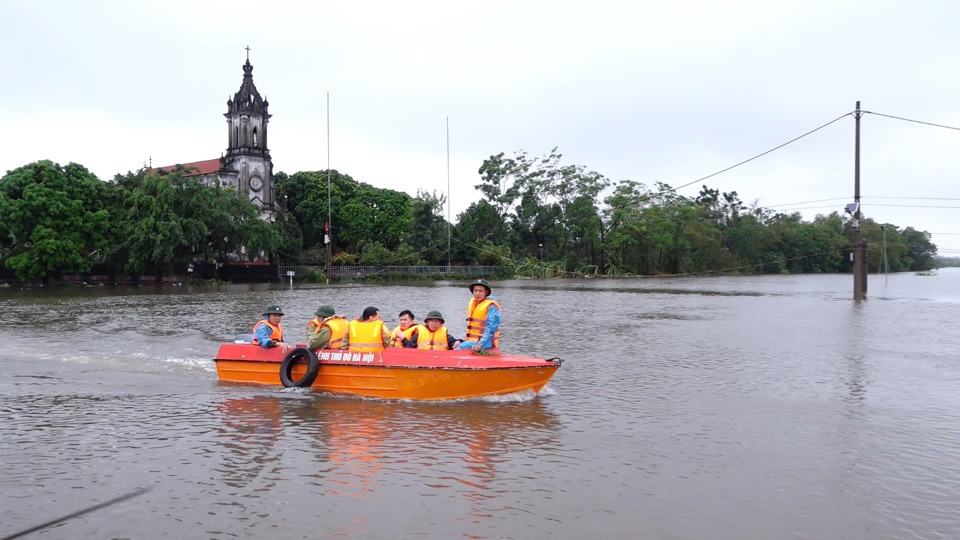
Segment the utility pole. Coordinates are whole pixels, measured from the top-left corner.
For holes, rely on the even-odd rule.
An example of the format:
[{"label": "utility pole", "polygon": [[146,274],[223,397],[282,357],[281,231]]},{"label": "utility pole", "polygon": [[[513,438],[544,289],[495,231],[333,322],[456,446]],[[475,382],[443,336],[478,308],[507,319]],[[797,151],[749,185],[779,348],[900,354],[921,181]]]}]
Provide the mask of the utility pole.
[{"label": "utility pole", "polygon": [[449,116],[446,119],[446,140],[447,162],[447,205],[448,243],[447,248],[448,260],[446,272],[449,274],[451,270],[451,211],[450,188],[450,153],[449,130]]},{"label": "utility pole", "polygon": [[855,206],[853,214],[854,239],[853,252],[854,301],[865,300],[867,287],[866,267],[861,224],[862,215],[860,205],[860,121],[862,114],[860,107],[860,101],[856,101],[855,120],[855,187],[854,202]]},{"label": "utility pole", "polygon": [[325,269],[326,283],[330,285],[330,273],[332,269],[332,217],[331,194],[331,184],[330,177],[331,173],[330,162],[330,106],[329,91],[326,95],[327,137],[327,174],[328,208],[328,218],[325,227],[326,254],[325,261]]}]

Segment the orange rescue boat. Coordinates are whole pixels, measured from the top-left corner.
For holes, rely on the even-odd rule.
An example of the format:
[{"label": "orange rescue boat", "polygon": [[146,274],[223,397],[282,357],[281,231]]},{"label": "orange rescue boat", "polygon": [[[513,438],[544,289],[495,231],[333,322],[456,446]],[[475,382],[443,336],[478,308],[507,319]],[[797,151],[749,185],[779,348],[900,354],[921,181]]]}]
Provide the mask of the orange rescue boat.
[{"label": "orange rescue boat", "polygon": [[301,345],[285,353],[279,348],[262,348],[251,343],[222,343],[215,359],[218,376],[221,381],[304,387],[331,392],[391,399],[430,400],[445,400],[511,393],[526,390],[538,392],[544,388],[561,364],[560,358],[546,359],[488,351],[480,355],[469,350],[427,351],[412,349],[389,348],[379,352],[351,352],[325,349],[315,352]]}]

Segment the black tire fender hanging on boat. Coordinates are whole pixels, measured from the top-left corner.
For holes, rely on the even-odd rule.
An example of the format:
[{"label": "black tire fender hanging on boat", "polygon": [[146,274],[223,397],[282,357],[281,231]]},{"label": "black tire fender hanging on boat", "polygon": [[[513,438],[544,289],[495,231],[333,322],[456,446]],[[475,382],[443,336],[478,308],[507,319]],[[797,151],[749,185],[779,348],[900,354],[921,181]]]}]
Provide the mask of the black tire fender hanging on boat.
[{"label": "black tire fender hanging on boat", "polygon": [[[286,355],[280,366],[280,378],[284,387],[310,387],[315,380],[318,374],[320,366],[319,360],[315,353],[310,349],[305,347],[300,347],[292,350]],[[294,365],[299,363],[301,360],[305,360],[307,364],[307,369],[303,377],[297,380],[292,380],[292,370]]]}]

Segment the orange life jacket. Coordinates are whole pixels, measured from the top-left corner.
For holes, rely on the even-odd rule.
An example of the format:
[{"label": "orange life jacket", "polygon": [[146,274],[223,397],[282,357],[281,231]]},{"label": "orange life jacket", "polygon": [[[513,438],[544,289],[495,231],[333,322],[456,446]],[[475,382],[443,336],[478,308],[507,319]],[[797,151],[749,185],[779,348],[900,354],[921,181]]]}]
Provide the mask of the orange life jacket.
[{"label": "orange life jacket", "polygon": [[318,333],[322,327],[326,327],[330,329],[331,335],[328,343],[325,348],[328,349],[340,349],[344,338],[347,334],[348,330],[348,322],[342,317],[337,316],[328,318],[322,322],[317,319],[312,320],[308,325],[308,330],[313,328],[314,333]]},{"label": "orange life jacket", "polygon": [[385,348],[383,344],[384,323],[381,320],[367,321],[354,320],[349,322],[348,328],[349,339],[348,350],[356,352],[377,352],[381,351]]},{"label": "orange life jacket", "polygon": [[272,332],[270,336],[270,339],[277,342],[283,342],[283,332],[282,325],[274,325],[265,319],[262,319],[253,326],[253,345],[259,345],[256,335],[257,328],[262,325],[266,325],[271,328]]},{"label": "orange life jacket", "polygon": [[447,350],[448,336],[446,326],[442,326],[432,333],[427,326],[422,328],[418,331],[417,349],[422,350]]},{"label": "orange life jacket", "polygon": [[408,340],[412,338],[413,333],[426,328],[424,325],[413,323],[405,331],[401,329],[399,325],[395,328],[391,334],[391,347],[403,348],[403,338]]},{"label": "orange life jacket", "polygon": [[[468,305],[467,312],[467,329],[465,341],[479,341],[482,337],[486,327],[486,318],[488,309],[490,305],[495,305],[500,309],[499,303],[487,297],[477,305],[476,298],[471,298]],[[498,327],[493,337],[493,348],[499,348],[499,343],[500,331]]]}]

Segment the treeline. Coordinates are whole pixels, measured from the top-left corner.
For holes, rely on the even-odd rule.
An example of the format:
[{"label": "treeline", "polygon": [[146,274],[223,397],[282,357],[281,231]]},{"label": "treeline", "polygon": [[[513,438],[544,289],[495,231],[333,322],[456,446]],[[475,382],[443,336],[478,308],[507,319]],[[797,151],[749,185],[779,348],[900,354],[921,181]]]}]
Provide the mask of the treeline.
[{"label": "treeline", "polygon": [[[331,215],[333,265],[420,265],[471,264],[512,266],[520,276],[677,274],[716,271],[748,273],[844,272],[850,270],[851,219],[836,212],[805,222],[798,213],[785,214],[743,203],[736,192],[722,193],[705,186],[695,198],[680,196],[669,186],[658,182],[651,187],[631,180],[613,181],[577,165],[563,165],[557,152],[534,159],[521,151],[508,158],[501,153],[485,160],[479,171],[481,200],[472,204],[450,225],[443,216],[445,196],[421,191],[414,196],[399,191],[374,187],[332,170],[325,171],[275,175],[277,206],[273,223],[260,220],[260,209],[234,190],[209,187],[178,170],[171,173],[143,170],[103,182],[81,165],[39,161],[14,170],[0,178],[0,261],[22,281],[44,280],[68,274],[85,274],[96,264],[116,274],[170,275],[190,263],[237,260],[268,260],[282,264],[324,264],[328,211]],[[861,224],[870,249],[869,270],[883,270],[883,237],[889,271],[924,270],[934,267],[936,251],[928,233],[867,220]]]}]

